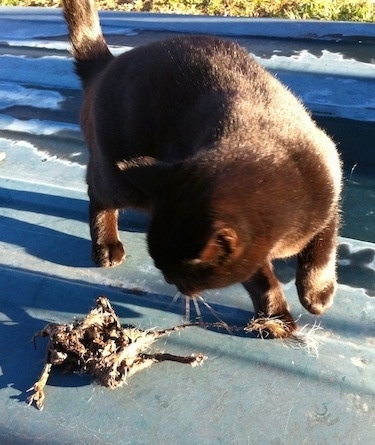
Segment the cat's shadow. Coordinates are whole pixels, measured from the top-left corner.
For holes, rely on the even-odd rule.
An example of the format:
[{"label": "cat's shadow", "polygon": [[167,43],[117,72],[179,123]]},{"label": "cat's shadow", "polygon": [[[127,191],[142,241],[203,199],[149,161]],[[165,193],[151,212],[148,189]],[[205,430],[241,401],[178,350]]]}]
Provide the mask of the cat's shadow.
[{"label": "cat's shadow", "polygon": [[[373,265],[375,258],[375,248],[367,247],[361,249],[355,250],[347,243],[341,243],[338,248],[338,253],[337,257],[338,263],[337,267],[338,277],[338,283],[346,285],[350,287],[363,289],[369,297],[375,297],[375,269]],[[294,258],[289,260],[278,260],[274,262],[276,274],[279,280],[285,284],[295,280],[295,276],[296,262]]]},{"label": "cat's shadow", "polygon": [[[11,190],[0,188],[0,196],[1,206],[9,211],[0,216],[0,241],[10,245],[22,247],[28,253],[37,258],[61,265],[82,268],[95,266],[90,257],[91,247],[88,222],[88,200],[50,195],[28,191]],[[135,212],[128,212],[126,216],[121,218],[120,228],[129,232],[143,232],[147,230],[148,220],[146,216]],[[67,221],[64,227],[64,232],[51,227],[46,227],[42,221],[48,217],[52,217],[52,223],[54,218]],[[78,234],[68,233],[69,225],[76,221],[85,223],[84,233]],[[25,218],[21,219],[16,216],[19,211],[24,212],[21,214],[26,216],[28,212],[39,215],[36,220],[43,223],[31,222]]]},{"label": "cat's shadow", "polygon": [[360,288],[364,289],[367,295],[371,297],[375,297],[375,268],[370,265],[374,264],[375,256],[375,249],[369,247],[353,251],[351,249],[349,244],[344,243],[339,246],[338,253],[338,280],[340,284],[344,284],[354,288]]}]

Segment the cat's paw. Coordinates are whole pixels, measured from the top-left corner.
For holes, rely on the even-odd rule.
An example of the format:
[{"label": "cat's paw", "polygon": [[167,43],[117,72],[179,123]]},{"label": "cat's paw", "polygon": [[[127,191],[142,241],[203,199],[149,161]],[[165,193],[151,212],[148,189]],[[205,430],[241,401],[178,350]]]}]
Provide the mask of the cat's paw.
[{"label": "cat's paw", "polygon": [[94,246],[92,254],[94,262],[101,267],[114,267],[120,264],[124,261],[125,257],[125,250],[123,244],[119,241],[112,244],[99,244]]},{"label": "cat's paw", "polygon": [[334,296],[336,292],[337,285],[336,280],[332,280],[319,287],[315,287],[309,290],[302,292],[299,291],[301,304],[312,314],[320,315],[321,314],[332,305]]},{"label": "cat's paw", "polygon": [[288,338],[294,335],[297,328],[296,324],[292,317],[288,314],[289,315],[275,316],[258,316],[258,318],[253,318],[248,324],[245,328],[245,332],[256,332],[260,338]]}]

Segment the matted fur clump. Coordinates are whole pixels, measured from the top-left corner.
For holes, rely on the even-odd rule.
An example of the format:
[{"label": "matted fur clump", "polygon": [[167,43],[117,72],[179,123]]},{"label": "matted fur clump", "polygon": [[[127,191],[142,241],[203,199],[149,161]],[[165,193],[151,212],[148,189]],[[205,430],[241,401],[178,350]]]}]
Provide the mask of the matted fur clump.
[{"label": "matted fur clump", "polygon": [[150,353],[150,348],[156,339],[160,337],[182,329],[193,324],[186,324],[158,331],[152,330],[144,331],[131,326],[122,327],[107,297],[99,296],[96,301],[96,306],[81,320],[68,324],[49,323],[42,330],[37,332],[32,340],[40,336],[49,337],[45,364],[39,379],[28,391],[35,391],[28,399],[29,404],[35,403],[38,409],[43,409],[45,396],[44,389],[53,366],[63,366],[65,372],[75,372],[92,376],[102,385],[111,388],[117,388],[127,382],[128,377],[148,367],[154,363],[168,360],[188,364],[195,366],[202,363],[205,358],[202,354],[187,356],[181,356],[165,353]]},{"label": "matted fur clump", "polygon": [[269,338],[280,339],[283,343],[285,345],[294,349],[303,349],[310,355],[315,356],[317,359],[319,356],[319,347],[321,342],[319,340],[315,335],[321,328],[319,324],[309,325],[305,325],[301,328],[297,329],[288,322],[284,321],[279,317],[257,317],[259,318],[254,318],[244,327],[244,331],[248,333],[256,332],[261,339]]}]

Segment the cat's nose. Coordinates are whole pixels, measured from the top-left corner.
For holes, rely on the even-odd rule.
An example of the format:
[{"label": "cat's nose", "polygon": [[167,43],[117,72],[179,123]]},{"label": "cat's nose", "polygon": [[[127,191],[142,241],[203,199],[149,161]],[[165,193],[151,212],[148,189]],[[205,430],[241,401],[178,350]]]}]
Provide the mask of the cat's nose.
[{"label": "cat's nose", "polygon": [[196,293],[189,284],[185,282],[180,279],[173,278],[173,277],[163,272],[163,275],[165,280],[168,284],[172,284],[176,286],[178,288],[179,292],[186,296],[191,297],[195,297],[193,296],[197,294]]},{"label": "cat's nose", "polygon": [[164,273],[163,274],[164,278],[167,283],[170,284],[174,284],[173,280],[167,275]]},{"label": "cat's nose", "polygon": [[180,284],[176,284],[177,288],[178,288],[179,292],[188,297],[194,297],[196,294],[196,292],[190,287],[184,284],[178,283]]}]

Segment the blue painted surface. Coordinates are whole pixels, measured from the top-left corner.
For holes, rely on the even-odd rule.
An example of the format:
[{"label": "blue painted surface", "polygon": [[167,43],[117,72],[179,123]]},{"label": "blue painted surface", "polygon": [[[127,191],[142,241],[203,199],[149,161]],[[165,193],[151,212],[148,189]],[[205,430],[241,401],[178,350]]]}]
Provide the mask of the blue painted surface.
[{"label": "blue painted surface", "polygon": [[[174,363],[158,364],[130,379],[129,385],[114,391],[94,385],[90,379],[53,373],[46,389],[45,411],[26,406],[26,390],[34,383],[43,365],[45,341],[41,338],[35,351],[30,338],[49,321],[67,322],[88,312],[98,294],[108,295],[123,323],[131,323],[142,328],[167,327],[180,323],[184,313],[182,301],[173,302],[175,288],[166,284],[146,253],[145,238],[146,218],[136,214],[124,215],[121,234],[129,253],[125,265],[110,270],[98,269],[91,263],[84,167],[87,157],[77,123],[81,95],[68,52],[65,25],[58,10],[0,8],[0,152],[7,156],[0,161],[0,353],[0,444],[220,444],[372,444],[375,430],[375,150],[374,146],[375,62],[375,25],[313,22],[296,22],[139,14],[103,13],[103,25],[116,54],[140,43],[142,39],[160,39],[166,32],[210,32],[235,38],[304,100],[321,124],[331,132],[341,147],[347,173],[343,200],[344,222],[339,259],[339,290],[333,307],[319,320],[303,311],[296,298],[291,264],[279,263],[278,270],[294,315],[300,317],[299,325],[322,323],[314,338],[321,342],[318,358],[278,342],[193,328],[159,342],[160,350],[184,354],[202,351],[209,359],[196,369]],[[206,300],[227,321],[241,325],[253,316],[250,300],[240,286],[205,293]]]}]

